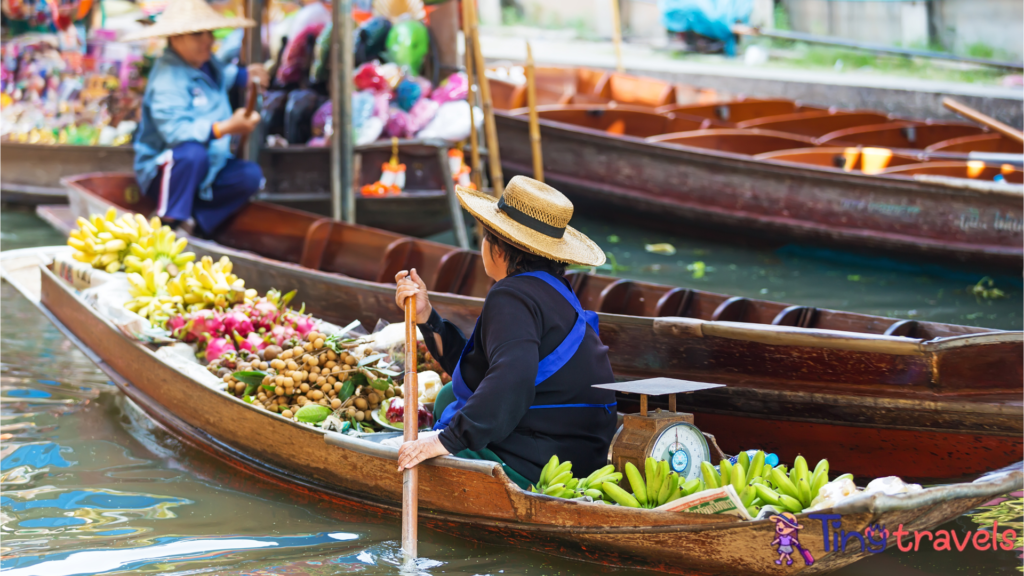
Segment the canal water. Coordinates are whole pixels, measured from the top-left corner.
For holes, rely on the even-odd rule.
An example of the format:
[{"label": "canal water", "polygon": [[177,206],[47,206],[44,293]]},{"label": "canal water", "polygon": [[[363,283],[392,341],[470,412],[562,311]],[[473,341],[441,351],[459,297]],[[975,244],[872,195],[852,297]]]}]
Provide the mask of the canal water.
[{"label": "canal water", "polygon": [[[182,443],[157,426],[119,392],[104,375],[11,286],[3,282],[0,306],[0,479],[3,483],[0,498],[0,575],[145,574],[399,574],[400,521],[326,506],[314,496],[260,479]],[[812,250],[794,249],[766,253],[615,228],[596,222],[582,222],[581,227],[615,255],[619,274],[716,291],[873,313],[1002,328],[1021,329],[1021,288],[1006,277],[994,281],[1009,297],[995,300],[973,297],[966,289],[980,278],[955,272],[902,269],[889,263],[852,260],[839,264],[818,258]],[[942,527],[963,536],[997,520],[1001,531],[1009,528],[1017,531],[1016,551],[885,551],[837,572],[846,576],[1017,574],[1021,572],[1022,494],[1015,492]],[[526,550],[480,545],[421,529],[419,574],[492,575],[652,574],[571,561]],[[29,213],[3,209],[0,227],[3,250],[60,243],[64,240]],[[672,243],[676,254],[649,253],[644,244]]]}]

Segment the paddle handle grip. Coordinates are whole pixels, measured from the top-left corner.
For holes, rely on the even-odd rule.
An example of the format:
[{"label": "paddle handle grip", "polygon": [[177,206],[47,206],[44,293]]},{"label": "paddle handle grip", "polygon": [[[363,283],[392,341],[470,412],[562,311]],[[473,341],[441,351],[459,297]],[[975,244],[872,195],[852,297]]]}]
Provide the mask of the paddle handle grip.
[{"label": "paddle handle grip", "polygon": [[[403,388],[404,402],[404,441],[408,442],[418,439],[418,399],[419,393],[417,375],[417,345],[416,300],[415,296],[410,296],[405,303],[405,376]],[[418,498],[418,466],[404,470],[403,483],[402,548],[406,558],[417,558]]]},{"label": "paddle handle grip", "polygon": [[[260,86],[257,79],[253,78],[249,83],[249,87],[245,112],[247,118],[255,109],[258,95],[260,91]],[[239,154],[245,156],[248,142],[248,134],[244,134],[239,137],[238,146],[238,150]]]}]

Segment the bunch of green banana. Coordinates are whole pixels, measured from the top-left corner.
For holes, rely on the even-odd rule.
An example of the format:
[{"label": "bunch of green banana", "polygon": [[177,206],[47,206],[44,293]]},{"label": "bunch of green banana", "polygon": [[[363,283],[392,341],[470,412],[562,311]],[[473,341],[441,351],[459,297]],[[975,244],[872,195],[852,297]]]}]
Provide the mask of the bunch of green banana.
[{"label": "bunch of green banana", "polygon": [[210,256],[204,256],[199,263],[187,262],[184,269],[168,284],[168,291],[171,296],[180,297],[187,311],[194,311],[211,307],[224,308],[237,303],[250,302],[258,296],[255,289],[245,289],[243,280],[231,273],[232,263],[225,255],[215,264]]},{"label": "bunch of green banana", "polygon": [[182,266],[195,259],[195,254],[191,252],[182,252],[187,245],[187,239],[183,238],[177,239],[174,231],[167,226],[161,226],[160,220],[155,217],[148,223],[141,215],[134,215],[134,218],[122,218],[125,233],[132,235],[136,238],[129,248],[131,254],[124,259],[126,271],[131,272],[139,271],[145,261],[150,260],[160,262],[172,277],[176,277]]},{"label": "bunch of green banana", "polygon": [[652,509],[704,489],[703,484],[699,479],[683,481],[677,473],[671,471],[667,461],[659,461],[648,457],[645,462],[645,477],[641,475],[637,467],[628,461],[625,466],[625,474],[633,491],[632,495],[620,487],[609,483],[604,484],[603,490],[611,499],[622,506]]},{"label": "bunch of green banana", "polygon": [[531,486],[530,491],[560,498],[576,498],[575,488],[580,480],[572,478],[571,461],[559,462],[557,455],[553,455],[549,461],[542,469],[540,477],[536,485]]},{"label": "bunch of green banana", "polygon": [[588,495],[595,501],[607,501],[611,500],[610,496],[606,494],[603,487],[605,483],[616,486],[616,487],[623,477],[622,473],[616,472],[613,465],[608,465],[595,471],[587,477],[580,480],[575,487],[576,496]]},{"label": "bunch of green banana", "polygon": [[142,316],[158,327],[163,327],[171,315],[175,314],[181,302],[181,298],[168,295],[167,288],[169,274],[163,270],[162,266],[152,261],[146,261],[142,273],[132,273],[128,275],[129,292],[134,298],[125,303],[125,308]]},{"label": "bunch of green banana", "polygon": [[798,513],[809,507],[823,486],[829,483],[829,462],[825,459],[820,460],[813,471],[809,471],[806,459],[802,456],[797,456],[792,469],[788,475],[782,470],[775,468],[767,480],[758,490],[758,494],[765,503],[770,504],[787,511]]},{"label": "bunch of green banana", "polygon": [[77,221],[78,227],[70,232],[67,244],[74,249],[73,258],[78,261],[89,264],[93,267],[112,273],[120,271],[122,259],[126,256],[129,242],[114,233],[120,231],[118,226],[114,223],[117,211],[111,207],[104,216],[92,214],[89,219],[79,217]]}]

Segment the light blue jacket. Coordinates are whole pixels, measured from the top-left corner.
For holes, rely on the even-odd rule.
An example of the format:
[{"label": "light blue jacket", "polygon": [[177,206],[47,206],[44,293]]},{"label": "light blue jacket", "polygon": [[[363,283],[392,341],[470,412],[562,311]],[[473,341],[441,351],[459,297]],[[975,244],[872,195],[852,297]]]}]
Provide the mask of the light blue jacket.
[{"label": "light blue jacket", "polygon": [[230,136],[212,139],[212,126],[216,122],[228,119],[233,114],[226,91],[237,81],[238,69],[235,65],[225,65],[215,57],[209,61],[218,82],[213,83],[206,73],[189,65],[168,47],[154,65],[149,77],[142,104],[141,122],[134,145],[135,153],[134,168],[141,190],[146,191],[158,173],[161,156],[180,144],[191,141],[207,145],[209,168],[200,188],[199,197],[205,200],[212,200],[212,183],[227,161],[233,157],[230,148]]}]

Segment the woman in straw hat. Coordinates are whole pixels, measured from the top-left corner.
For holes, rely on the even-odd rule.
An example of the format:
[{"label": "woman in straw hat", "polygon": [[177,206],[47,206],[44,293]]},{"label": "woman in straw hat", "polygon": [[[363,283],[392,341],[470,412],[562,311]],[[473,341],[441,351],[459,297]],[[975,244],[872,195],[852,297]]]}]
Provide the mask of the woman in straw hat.
[{"label": "woman in straw hat", "polygon": [[488,294],[474,331],[467,340],[455,325],[441,318],[432,308],[425,285],[415,269],[397,274],[396,300],[399,306],[415,294],[417,322],[430,352],[453,378],[435,402],[436,433],[402,445],[399,455],[400,471],[430,457],[448,454],[500,462],[511,479],[524,488],[537,481],[542,468],[552,455],[572,461],[575,475],[585,475],[605,465],[616,422],[614,393],[591,385],[614,382],[606,346],[599,340],[597,314],[583,310],[564,277],[566,264],[596,266],[605,263],[604,253],[593,241],[568,225],[574,207],[559,191],[532,179],[521,176],[513,178],[498,201],[487,195],[457,186],[459,201],[482,225],[485,230],[481,247],[484,270],[496,283]]},{"label": "woman in straw hat", "polygon": [[193,216],[200,233],[211,234],[260,188],[262,172],[256,163],[235,159],[230,150],[230,135],[250,134],[261,119],[257,113],[246,115],[243,109],[231,110],[226,91],[234,85],[245,87],[250,77],[266,86],[269,77],[261,64],[253,64],[246,69],[224,64],[212,57],[213,31],[220,28],[253,27],[255,22],[247,18],[231,18],[220,15],[202,0],[172,0],[153,26],[125,37],[128,41],[167,36],[167,47],[152,69],[143,99],[140,128],[135,141],[135,171],[141,190],[158,203],[158,215],[171,227]]}]

